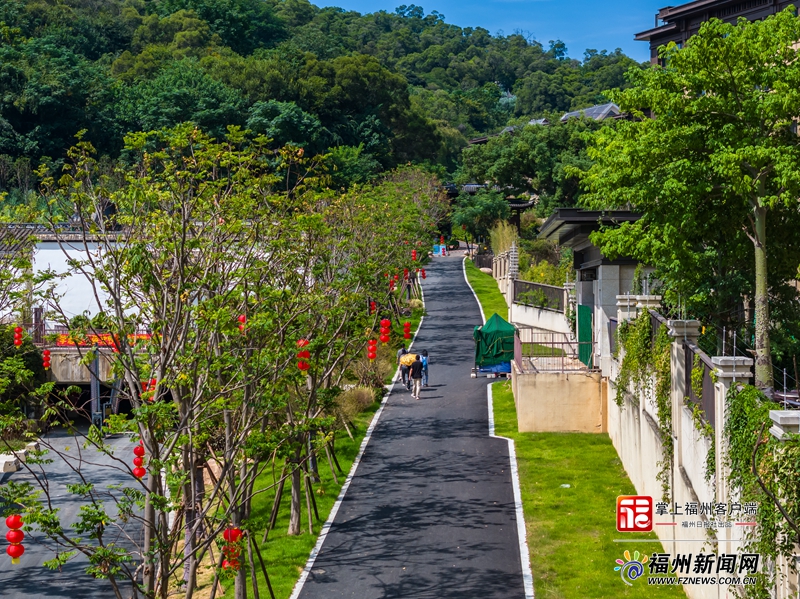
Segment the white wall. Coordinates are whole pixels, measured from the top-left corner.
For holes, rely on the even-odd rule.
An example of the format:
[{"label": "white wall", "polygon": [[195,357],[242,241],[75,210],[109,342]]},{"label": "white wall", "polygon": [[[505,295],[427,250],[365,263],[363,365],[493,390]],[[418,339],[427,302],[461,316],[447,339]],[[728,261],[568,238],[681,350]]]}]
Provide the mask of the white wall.
[{"label": "white wall", "polygon": [[509,320],[512,324],[529,326],[542,331],[562,333],[572,338],[572,333],[568,322],[564,314],[560,312],[536,307],[517,304],[511,304]]},{"label": "white wall", "polygon": [[[35,275],[50,270],[60,276],[51,282],[58,300],[59,309],[69,318],[82,314],[94,315],[99,312],[97,298],[103,303],[108,298],[108,294],[100,288],[98,283],[93,284],[86,276],[69,265],[69,260],[77,260],[83,263],[91,254],[97,259],[99,252],[98,243],[88,243],[84,246],[83,242],[63,243],[63,247],[57,242],[39,242],[36,247],[33,260],[33,268]],[[55,324],[49,321],[48,325]]]}]

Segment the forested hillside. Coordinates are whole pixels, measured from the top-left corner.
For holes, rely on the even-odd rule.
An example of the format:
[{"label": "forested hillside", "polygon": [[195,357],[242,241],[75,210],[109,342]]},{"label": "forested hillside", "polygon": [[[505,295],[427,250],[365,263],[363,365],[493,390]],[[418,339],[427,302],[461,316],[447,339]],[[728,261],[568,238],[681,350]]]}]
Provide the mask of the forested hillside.
[{"label": "forested hillside", "polygon": [[452,172],[469,137],[501,129],[511,118],[581,107],[601,101],[603,90],[624,85],[624,72],[635,62],[620,53],[587,51],[583,62],[568,58],[563,43],[551,42],[548,48],[519,34],[495,37],[483,28],[462,28],[446,23],[442,15],[412,5],[366,15],[334,8],[319,8],[303,0],[0,0],[0,190],[12,190],[11,198],[17,200],[37,183],[33,171],[43,159],[57,167],[80,129],[104,157],[118,158],[126,132],[155,129],[190,120],[215,136],[234,124],[271,137],[276,147],[292,142],[315,154],[331,150],[343,186],[400,163],[419,162]]}]

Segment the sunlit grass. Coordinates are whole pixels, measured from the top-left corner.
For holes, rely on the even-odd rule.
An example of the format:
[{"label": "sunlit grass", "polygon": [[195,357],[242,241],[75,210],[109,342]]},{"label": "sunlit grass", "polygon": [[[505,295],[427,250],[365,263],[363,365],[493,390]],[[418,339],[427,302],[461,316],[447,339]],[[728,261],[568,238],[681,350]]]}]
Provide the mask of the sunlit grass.
[{"label": "sunlit grass", "polygon": [[[615,560],[622,557],[624,550],[650,555],[664,551],[654,534],[620,533],[616,531],[615,508],[617,496],[636,493],[607,434],[557,433],[518,433],[516,411],[510,381],[493,384],[493,400],[496,434],[513,439],[515,443],[524,513],[536,596],[549,599],[654,598],[686,597],[681,586],[648,586],[646,575],[628,587],[614,570]],[[613,539],[626,536],[653,539],[653,543],[614,543]]]}]

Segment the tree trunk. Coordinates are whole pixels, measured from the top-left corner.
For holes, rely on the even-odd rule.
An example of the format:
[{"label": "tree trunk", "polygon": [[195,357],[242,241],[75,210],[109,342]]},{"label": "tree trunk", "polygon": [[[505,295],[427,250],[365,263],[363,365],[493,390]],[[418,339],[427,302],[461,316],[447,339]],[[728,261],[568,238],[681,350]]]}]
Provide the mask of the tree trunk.
[{"label": "tree trunk", "polygon": [[289,528],[287,534],[290,535],[297,535],[301,534],[300,524],[301,514],[301,474],[299,466],[300,458],[300,448],[295,450],[294,464],[292,464],[291,487],[291,507]]},{"label": "tree trunk", "polygon": [[754,208],[755,224],[754,248],[755,252],[755,293],[754,297],[755,309],[755,386],[767,392],[771,391],[773,383],[771,357],[770,353],[768,287],[766,244],[766,208],[758,206]]}]

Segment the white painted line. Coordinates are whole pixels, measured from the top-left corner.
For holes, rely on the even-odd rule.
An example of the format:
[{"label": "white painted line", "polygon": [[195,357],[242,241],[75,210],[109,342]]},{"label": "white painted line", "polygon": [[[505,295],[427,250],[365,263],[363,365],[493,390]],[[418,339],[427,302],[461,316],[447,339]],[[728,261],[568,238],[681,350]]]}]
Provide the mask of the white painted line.
[{"label": "white painted line", "polygon": [[490,437],[507,440],[508,446],[516,516],[518,537],[525,595],[525,599],[534,599],[533,577],[530,565],[530,558],[525,526],[515,447],[513,440],[508,438],[495,435],[495,429],[493,411],[493,384],[488,384],[487,389],[489,424],[489,433]]},{"label": "white painted line", "polygon": [[470,284],[466,272],[466,263],[467,257],[465,256],[462,263],[464,278],[468,286],[472,292],[478,305],[484,325],[486,323],[486,319],[479,298]]},{"label": "white painted line", "polygon": [[[353,479],[372,434],[393,390],[399,371],[399,365],[393,377],[389,391],[376,412],[368,428],[357,455],[328,517],[322,528],[315,546],[312,550],[302,573],[292,592],[290,599],[298,599],[306,580],[314,565],[316,558],[319,554],[340,506]],[[412,347],[424,319],[423,315],[415,332],[408,349]],[[424,308],[424,292],[422,292],[422,286],[420,282],[420,289]]]}]

